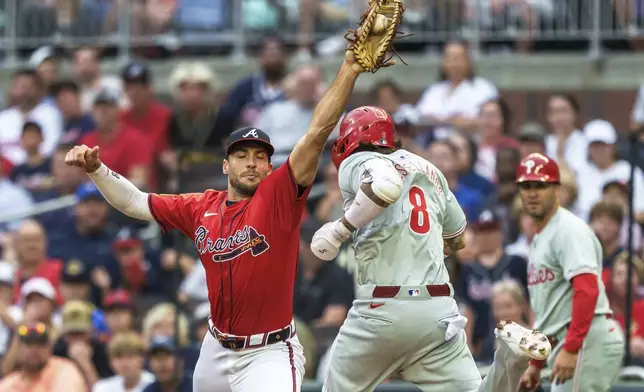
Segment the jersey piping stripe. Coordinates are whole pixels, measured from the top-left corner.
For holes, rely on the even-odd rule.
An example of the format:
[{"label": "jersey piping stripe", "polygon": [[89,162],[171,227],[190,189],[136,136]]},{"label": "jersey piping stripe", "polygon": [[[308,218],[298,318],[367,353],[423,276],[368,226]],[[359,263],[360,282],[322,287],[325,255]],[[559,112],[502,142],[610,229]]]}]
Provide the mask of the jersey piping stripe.
[{"label": "jersey piping stripe", "polygon": [[467,226],[467,221],[461,228],[454,233],[442,235],[444,239],[448,239],[453,238],[458,236],[464,232]]},{"label": "jersey piping stripe", "polygon": [[153,194],[151,193],[149,194],[148,195],[148,207],[152,216],[159,226],[164,233],[168,233],[169,231],[165,226],[158,218],[154,211],[152,200],[152,198]]},{"label": "jersey piping stripe", "polygon": [[573,377],[573,385],[572,392],[580,392],[580,383],[582,367],[582,363],[584,351],[583,346],[579,351],[579,353],[576,364],[576,370]]},{"label": "jersey piping stripe", "polygon": [[289,360],[291,368],[292,380],[293,389],[292,390],[293,392],[297,392],[297,383],[296,370],[294,362],[294,355],[293,348],[290,342],[288,341],[284,341],[287,346],[289,354]]}]

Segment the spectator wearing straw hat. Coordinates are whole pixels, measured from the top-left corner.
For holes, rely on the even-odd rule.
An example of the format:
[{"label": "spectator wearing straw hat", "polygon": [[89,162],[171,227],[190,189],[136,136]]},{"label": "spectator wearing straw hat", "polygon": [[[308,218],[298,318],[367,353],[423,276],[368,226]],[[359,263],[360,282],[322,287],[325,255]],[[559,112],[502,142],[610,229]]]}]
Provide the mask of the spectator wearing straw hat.
[{"label": "spectator wearing straw hat", "polygon": [[104,344],[98,339],[93,336],[92,319],[93,306],[89,303],[82,301],[70,301],[64,305],[61,311],[62,320],[61,325],[61,336],[55,343],[53,351],[56,356],[73,359],[79,366],[89,384],[92,385],[98,380],[102,378],[110,377],[114,374],[110,366],[106,350]]},{"label": "spectator wearing straw hat", "polygon": [[92,392],[141,392],[155,380],[154,374],[144,370],[145,356],[145,349],[143,341],[139,335],[132,331],[128,332],[121,332],[115,335],[108,345],[108,352],[111,366],[117,375],[98,381],[92,389]]}]

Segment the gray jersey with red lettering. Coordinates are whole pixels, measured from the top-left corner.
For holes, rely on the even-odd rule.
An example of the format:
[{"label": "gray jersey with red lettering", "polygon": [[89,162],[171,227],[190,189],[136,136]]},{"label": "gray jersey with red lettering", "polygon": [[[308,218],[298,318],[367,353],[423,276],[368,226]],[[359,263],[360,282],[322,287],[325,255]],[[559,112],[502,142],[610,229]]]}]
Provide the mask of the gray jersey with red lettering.
[{"label": "gray jersey with red lettering", "polygon": [[559,207],[542,231],[536,235],[531,244],[528,268],[528,286],[531,305],[536,316],[535,327],[547,335],[554,335],[562,331],[571,322],[573,290],[571,280],[575,276],[586,273],[597,275],[599,290],[599,295],[595,309],[595,314],[610,314],[611,312],[603,283],[601,279],[602,259],[602,248],[595,234],[585,222],[566,209]]},{"label": "gray jersey with red lettering", "polygon": [[346,211],[353,201],[367,170],[368,161],[374,159],[384,160],[393,166],[400,174],[403,179],[403,192],[398,201],[391,205],[379,216],[367,225],[354,233],[354,247],[357,266],[357,284],[405,285],[439,284],[449,282],[449,276],[443,260],[443,239],[459,235],[465,230],[466,221],[464,213],[453,194],[449,189],[444,175],[432,164],[423,158],[405,150],[399,150],[391,154],[386,155],[373,152],[362,152],[354,154],[344,160],[339,169],[339,182]]}]

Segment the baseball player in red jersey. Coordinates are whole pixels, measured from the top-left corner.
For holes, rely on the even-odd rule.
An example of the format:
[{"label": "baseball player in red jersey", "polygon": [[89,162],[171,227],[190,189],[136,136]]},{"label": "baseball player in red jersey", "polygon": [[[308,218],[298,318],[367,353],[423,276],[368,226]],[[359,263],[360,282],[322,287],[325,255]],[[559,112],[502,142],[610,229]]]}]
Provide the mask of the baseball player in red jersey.
[{"label": "baseball player in red jersey", "polygon": [[354,60],[352,52],[347,50],[347,55],[334,82],[316,107],[308,131],[297,143],[285,164],[273,171],[270,159],[274,149],[267,134],[257,128],[246,128],[235,131],[229,136],[223,170],[228,177],[228,191],[207,190],[202,193],[171,195],[147,194],[100,162],[98,147],[76,146],[67,154],[66,161],[69,165],[83,167],[110,204],[128,216],[158,223],[165,230],[177,229],[194,241],[206,272],[211,314],[209,333],[205,336],[193,378],[195,392],[268,392],[300,391],[305,361],[292,318],[293,290],[298,256],[299,224],[309,190],[316,174],[320,156],[328,137],[341,117],[358,75],[364,71]]}]

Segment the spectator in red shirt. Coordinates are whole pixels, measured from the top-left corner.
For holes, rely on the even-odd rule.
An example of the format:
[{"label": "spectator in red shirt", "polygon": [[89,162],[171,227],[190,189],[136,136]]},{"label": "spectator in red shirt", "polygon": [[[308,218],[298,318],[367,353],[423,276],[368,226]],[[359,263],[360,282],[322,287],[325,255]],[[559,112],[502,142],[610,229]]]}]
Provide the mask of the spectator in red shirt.
[{"label": "spectator in red shirt", "polygon": [[145,136],[151,146],[154,156],[163,152],[167,146],[167,130],[171,112],[168,107],[154,99],[154,93],[152,85],[152,78],[151,73],[147,67],[142,64],[136,63],[131,63],[124,68],[122,74],[122,80],[124,84],[125,92],[130,104],[128,109],[121,111],[121,119],[122,123],[137,129]]},{"label": "spectator in red shirt", "polygon": [[41,277],[47,279],[53,286],[58,291],[63,263],[59,260],[48,260],[46,254],[46,245],[47,241],[45,233],[42,226],[37,222],[32,220],[28,220],[23,223],[16,233],[14,239],[16,256],[18,263],[18,269],[16,275],[16,283],[14,286],[14,300],[19,299],[21,286],[29,279],[35,277]]},{"label": "spectator in red shirt", "polygon": [[119,96],[109,90],[103,90],[97,96],[94,102],[94,115],[97,129],[81,138],[80,143],[91,147],[100,146],[102,161],[116,172],[128,178],[135,185],[144,187],[148,186],[150,165],[152,161],[150,142],[136,129],[119,120]]},{"label": "spectator in red shirt", "polygon": [[[631,317],[631,352],[634,357],[644,359],[644,300],[638,291],[642,282],[644,282],[644,262],[638,257],[633,254],[633,269],[634,271],[631,282],[632,286],[633,299]],[[626,323],[625,316],[628,269],[628,252],[624,250],[616,259],[611,270],[610,287],[608,291],[610,305],[615,319],[625,331]]]}]

